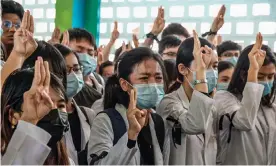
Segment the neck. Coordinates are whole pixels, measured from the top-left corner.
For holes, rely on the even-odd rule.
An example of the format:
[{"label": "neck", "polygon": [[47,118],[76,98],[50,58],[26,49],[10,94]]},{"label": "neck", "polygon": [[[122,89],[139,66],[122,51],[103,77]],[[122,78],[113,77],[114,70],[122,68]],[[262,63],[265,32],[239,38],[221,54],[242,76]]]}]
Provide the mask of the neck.
[{"label": "neck", "polygon": [[74,110],[73,103],[73,99],[71,99],[73,98],[69,99],[66,105],[67,114],[68,113],[72,113]]},{"label": "neck", "polygon": [[193,93],[193,89],[191,88],[189,84],[186,80],[187,79],[185,79],[182,85],[184,89],[185,93],[187,96],[189,101],[190,101]]},{"label": "neck", "polygon": [[4,45],[6,53],[6,58],[5,56],[6,59],[4,60],[7,60],[13,48],[13,44],[6,44]]}]

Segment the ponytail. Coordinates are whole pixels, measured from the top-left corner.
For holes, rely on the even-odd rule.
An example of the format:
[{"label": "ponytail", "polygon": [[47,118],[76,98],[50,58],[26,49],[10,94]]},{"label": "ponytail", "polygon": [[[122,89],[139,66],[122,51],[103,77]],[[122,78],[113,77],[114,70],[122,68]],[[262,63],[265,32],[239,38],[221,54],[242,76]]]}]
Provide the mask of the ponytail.
[{"label": "ponytail", "polygon": [[112,75],[114,76],[109,77],[107,81],[105,86],[104,99],[104,109],[113,108],[115,108],[115,106],[117,103],[122,104],[127,108],[129,103],[129,97],[128,93],[123,91],[120,85],[119,80],[116,74]]},{"label": "ponytail", "polygon": [[180,88],[182,84],[180,82],[176,81],[168,90],[166,93],[166,94],[173,93],[171,92],[175,91]]}]

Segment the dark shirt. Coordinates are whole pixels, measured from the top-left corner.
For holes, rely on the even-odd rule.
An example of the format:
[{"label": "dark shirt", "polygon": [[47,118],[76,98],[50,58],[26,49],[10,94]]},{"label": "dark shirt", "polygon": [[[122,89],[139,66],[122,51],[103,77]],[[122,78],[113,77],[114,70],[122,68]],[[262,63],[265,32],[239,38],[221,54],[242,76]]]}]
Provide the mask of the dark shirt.
[{"label": "dark shirt", "polygon": [[81,129],[80,120],[76,110],[76,108],[72,113],[68,114],[68,118],[69,120],[71,133],[73,140],[74,145],[78,153],[81,149]]}]

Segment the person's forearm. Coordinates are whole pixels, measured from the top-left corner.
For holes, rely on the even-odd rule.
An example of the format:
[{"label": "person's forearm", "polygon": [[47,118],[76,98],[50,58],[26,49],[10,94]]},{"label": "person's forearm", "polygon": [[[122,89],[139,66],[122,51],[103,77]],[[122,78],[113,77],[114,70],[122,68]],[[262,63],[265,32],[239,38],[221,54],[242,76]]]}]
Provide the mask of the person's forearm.
[{"label": "person's forearm", "polygon": [[143,44],[142,45],[142,46],[147,47],[149,47],[150,48],[153,43],[154,40],[150,38],[146,38]]},{"label": "person's forearm", "polygon": [[116,41],[109,41],[109,42],[105,47],[103,51],[103,62],[105,62],[109,60],[109,57],[111,49],[115,42]]},{"label": "person's forearm", "polygon": [[17,69],[20,69],[21,68],[23,63],[25,59],[24,55],[19,55],[14,51],[12,51],[9,57],[6,62],[3,66],[2,70],[1,71],[1,87],[2,87],[5,81],[10,74]]},{"label": "person's forearm", "polygon": [[209,35],[208,34],[207,39],[211,44],[215,44],[215,39],[216,35]]},{"label": "person's forearm", "polygon": [[[195,86],[195,90],[206,93],[208,93],[208,88],[207,83],[199,83],[201,84],[196,84]],[[196,79],[199,80],[204,80],[206,79],[206,75],[205,70],[198,70],[196,73]]]}]

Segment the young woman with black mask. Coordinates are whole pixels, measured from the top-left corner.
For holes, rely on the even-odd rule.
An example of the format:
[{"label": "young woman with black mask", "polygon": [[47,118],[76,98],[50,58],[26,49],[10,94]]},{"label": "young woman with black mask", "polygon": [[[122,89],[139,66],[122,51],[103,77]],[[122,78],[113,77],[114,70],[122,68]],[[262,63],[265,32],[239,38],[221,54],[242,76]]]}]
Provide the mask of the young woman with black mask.
[{"label": "young woman with black mask", "polygon": [[2,158],[1,163],[5,165],[41,165],[45,164],[54,165],[66,165],[70,164],[66,149],[62,139],[64,132],[69,128],[68,119],[66,111],[66,98],[65,91],[61,82],[56,76],[50,74],[48,62],[43,62],[42,58],[39,57],[35,65],[35,70],[31,69],[26,69],[13,72],[6,80],[3,86],[1,97],[1,115],[2,119],[1,128],[1,152]]},{"label": "young woman with black mask", "polygon": [[215,52],[211,48],[211,44],[206,39],[198,38],[197,32],[193,31],[193,38],[188,38],[182,42],[179,48],[176,61],[178,80],[171,88],[177,89],[164,97],[157,109],[157,113],[161,115],[168,127],[171,147],[170,148],[169,164],[176,165],[216,165],[216,138],[214,134],[212,113],[214,100],[209,97],[208,92],[209,82],[207,72]]},{"label": "young woman with black mask", "polygon": [[219,118],[218,122],[220,131],[219,140],[218,162],[227,165],[275,165],[276,148],[275,144],[276,140],[276,105],[273,104],[275,97],[275,89],[276,57],[268,46],[262,45],[263,37],[259,32],[256,38],[256,44],[248,46],[242,51],[236,66],[230,83],[227,91],[219,91],[214,97]]},{"label": "young woman with black mask", "polygon": [[87,165],[87,147],[86,145],[89,139],[91,127],[95,114],[93,110],[89,108],[78,105],[73,98],[83,88],[84,84],[82,72],[82,67],[79,61],[77,54],[70,49],[70,48],[65,46],[61,44],[55,44],[54,46],[60,51],[64,58],[66,63],[67,71],[67,85],[66,94],[68,98],[68,101],[66,105],[66,108],[70,125],[70,129],[69,132],[66,132],[65,138],[68,151],[68,155],[73,159],[75,164],[83,165]]},{"label": "young woman with black mask", "polygon": [[[119,165],[137,165],[141,164],[146,165],[160,165],[167,164],[167,159],[168,141],[164,140],[165,131],[164,127],[164,123],[162,119],[159,115],[155,114],[153,109],[159,102],[162,99],[167,86],[166,79],[166,72],[160,56],[148,48],[143,47],[139,47],[125,53],[125,55],[119,63],[118,61],[117,73],[108,79],[105,89],[104,102],[104,111],[98,114],[94,120],[88,147],[88,159],[90,164],[108,165],[112,164]],[[162,155],[163,151],[164,159]]]}]

